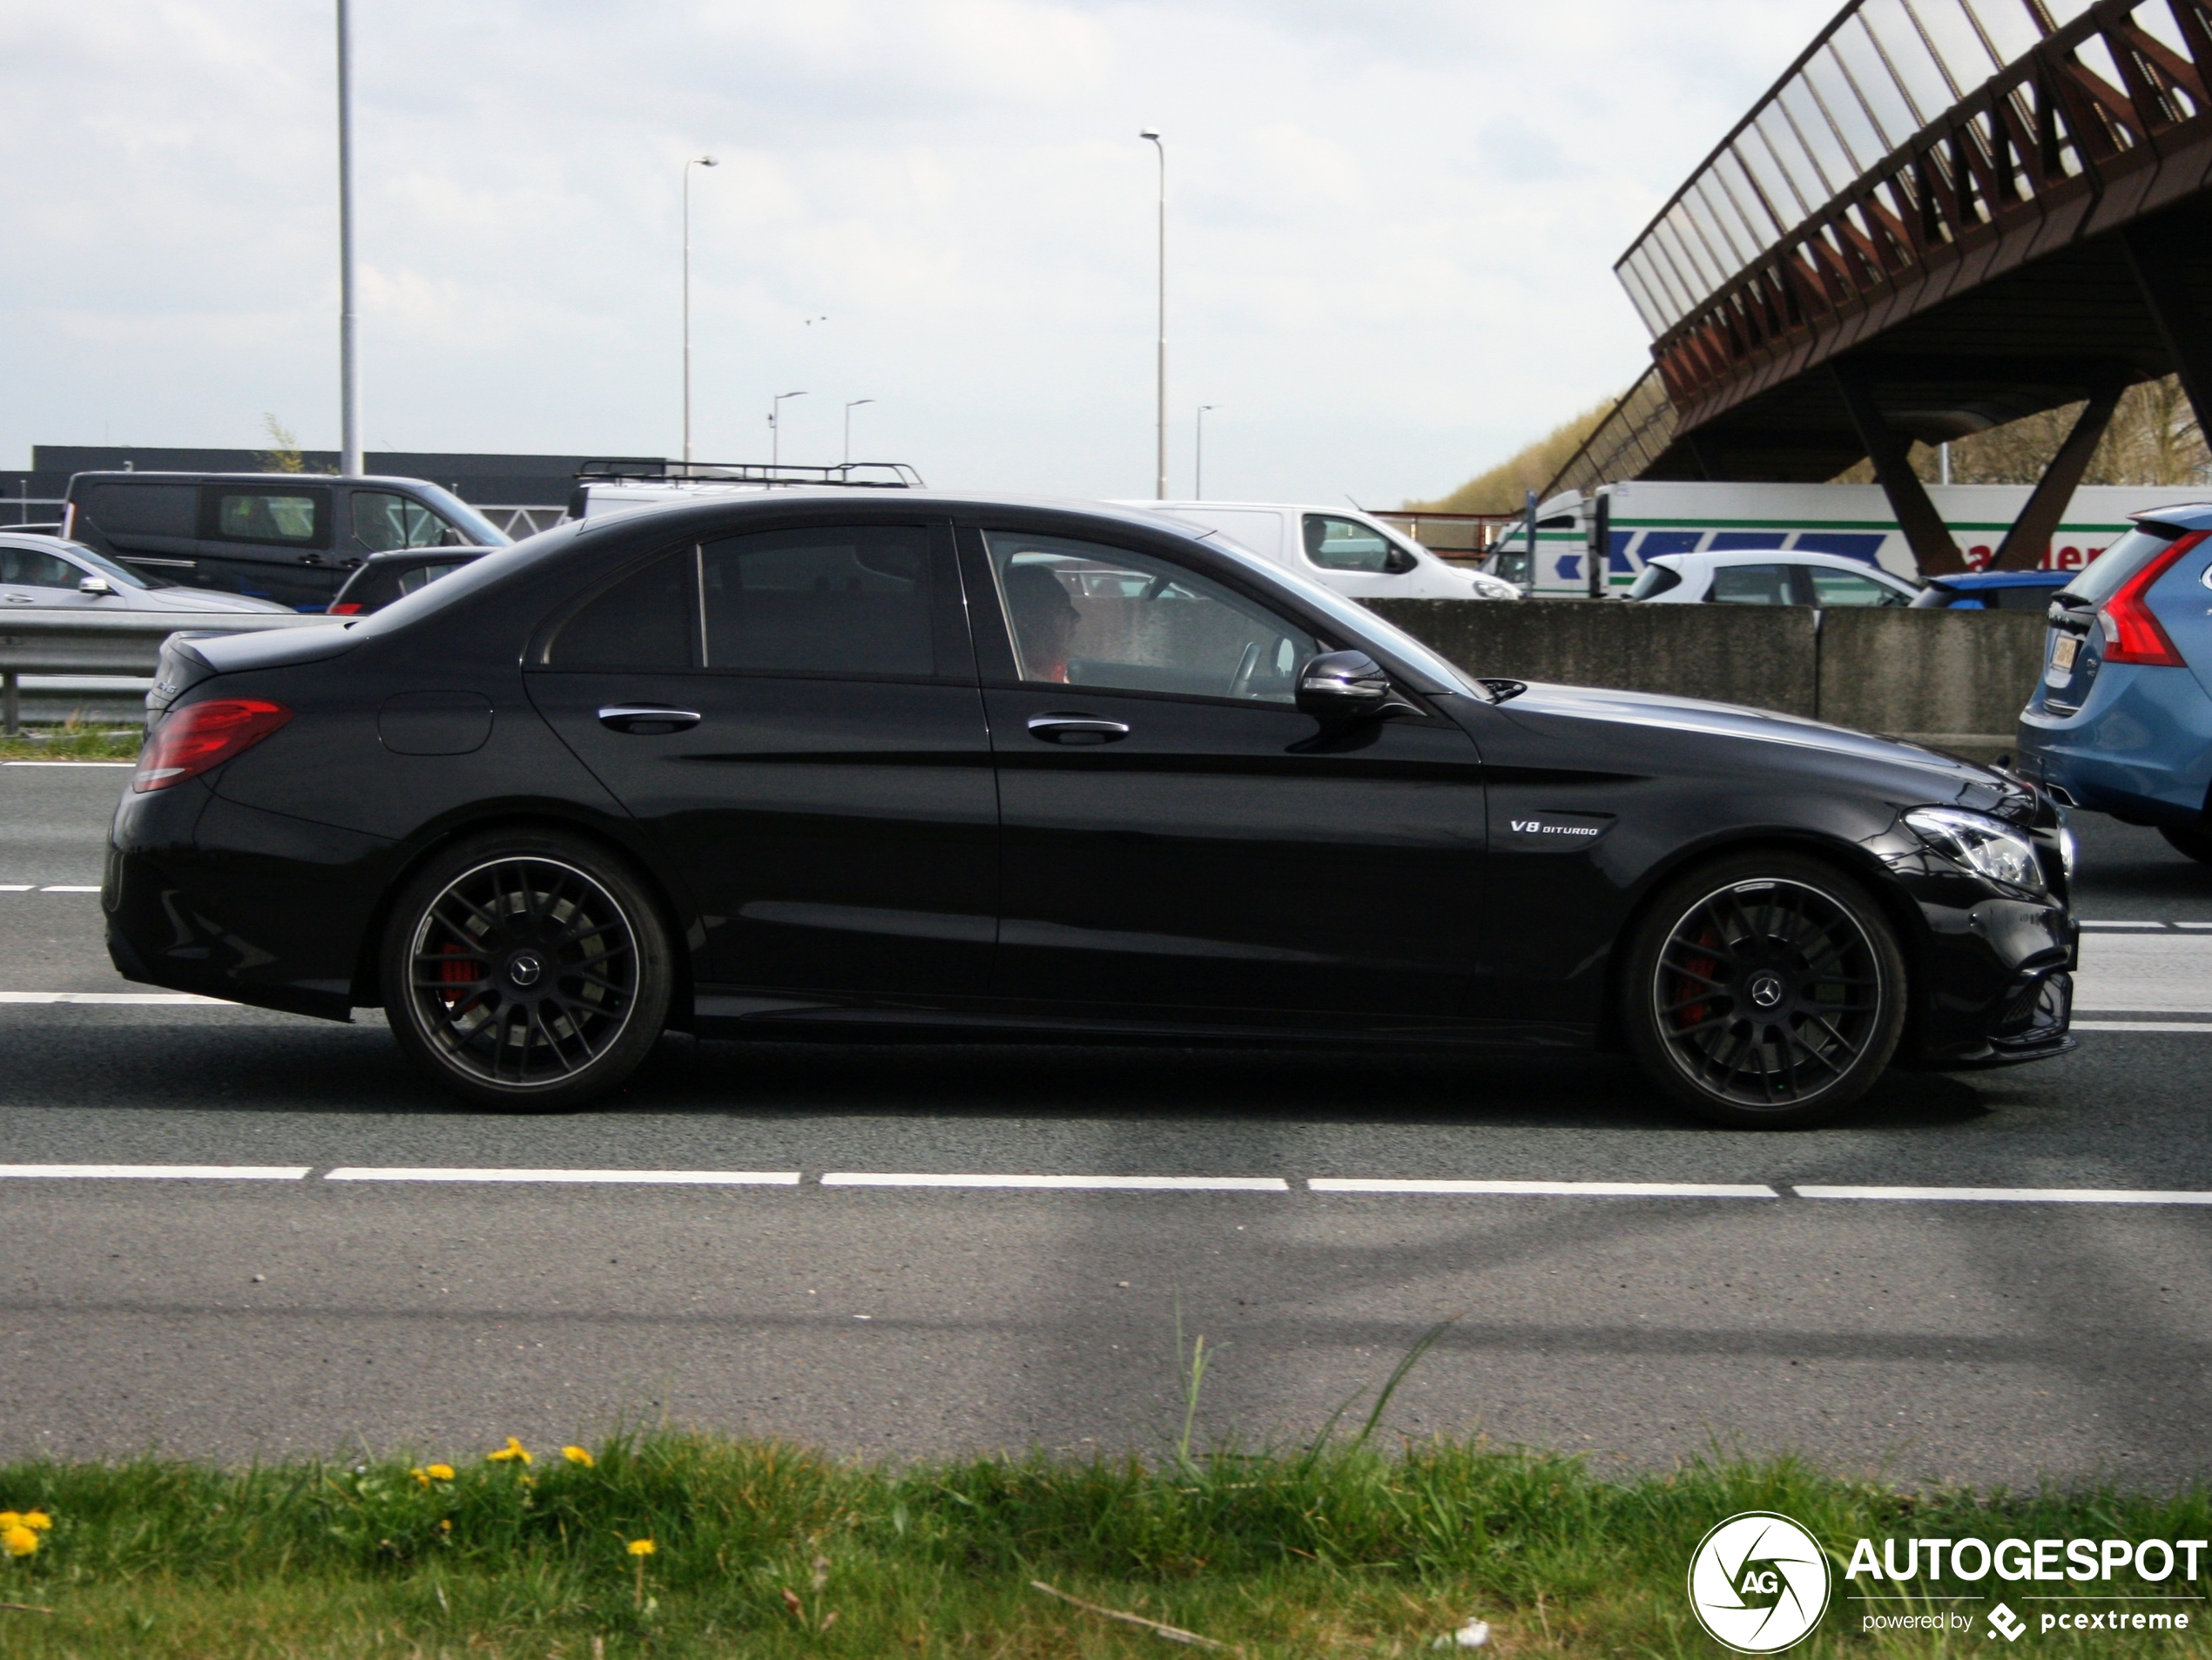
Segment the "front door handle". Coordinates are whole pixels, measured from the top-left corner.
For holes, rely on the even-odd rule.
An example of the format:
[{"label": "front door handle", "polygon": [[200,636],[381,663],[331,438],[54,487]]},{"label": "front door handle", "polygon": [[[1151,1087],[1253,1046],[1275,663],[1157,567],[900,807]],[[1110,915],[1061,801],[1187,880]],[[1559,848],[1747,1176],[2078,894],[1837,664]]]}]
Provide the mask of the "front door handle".
[{"label": "front door handle", "polygon": [[664,735],[689,729],[698,724],[702,717],[698,712],[666,705],[622,704],[602,707],[596,712],[599,722],[610,730],[630,735]]},{"label": "front door handle", "polygon": [[1053,712],[1031,716],[1025,724],[1030,735],[1041,740],[1067,745],[1094,745],[1116,741],[1129,735],[1131,728],[1126,724],[1077,713]]}]

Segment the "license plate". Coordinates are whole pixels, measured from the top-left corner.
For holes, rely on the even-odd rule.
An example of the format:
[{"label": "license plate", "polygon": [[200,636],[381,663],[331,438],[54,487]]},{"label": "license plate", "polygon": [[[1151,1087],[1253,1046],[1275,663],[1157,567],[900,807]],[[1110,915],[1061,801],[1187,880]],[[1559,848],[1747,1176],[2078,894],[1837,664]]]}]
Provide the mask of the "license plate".
[{"label": "license plate", "polygon": [[2061,634],[2055,641],[2053,648],[2051,665],[2054,670],[2071,671],[2078,656],[2081,642],[2079,637],[2069,634]]}]

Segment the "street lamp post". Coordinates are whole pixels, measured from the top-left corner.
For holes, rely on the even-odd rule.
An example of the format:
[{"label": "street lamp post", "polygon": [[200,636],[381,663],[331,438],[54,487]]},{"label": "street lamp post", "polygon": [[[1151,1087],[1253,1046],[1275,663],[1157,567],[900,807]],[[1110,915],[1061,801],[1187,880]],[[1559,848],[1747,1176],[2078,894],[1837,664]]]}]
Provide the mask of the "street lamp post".
[{"label": "street lamp post", "polygon": [[850,456],[851,412],[853,408],[872,403],[877,400],[871,398],[847,402],[844,406],[844,437],[843,461],[849,465]]},{"label": "street lamp post", "polygon": [[781,402],[789,399],[808,395],[803,390],[775,395],[772,400],[772,407],[768,418],[772,432],[772,466],[779,465],[780,429],[779,409]]},{"label": "street lamp post", "polygon": [[1216,405],[1198,405],[1196,413],[1196,432],[1194,462],[1194,499],[1203,500],[1203,418],[1204,414],[1222,407]]},{"label": "street lamp post", "polygon": [[1154,145],[1158,156],[1159,180],[1157,218],[1157,307],[1158,320],[1156,376],[1157,385],[1157,499],[1165,500],[1168,495],[1167,413],[1165,298],[1165,148],[1158,132],[1147,129],[1138,136]]},{"label": "street lamp post", "polygon": [[348,0],[336,0],[336,17],[339,191],[341,260],[341,448],[340,471],[348,476],[364,473],[357,352],[356,280],[354,219],[350,22]]},{"label": "street lamp post", "polygon": [[707,155],[686,159],[683,170],[682,207],[683,233],[682,288],[683,338],[683,461],[688,464],[693,460],[690,282],[690,251],[689,183],[691,169],[695,166],[712,168],[719,164],[715,157]]}]

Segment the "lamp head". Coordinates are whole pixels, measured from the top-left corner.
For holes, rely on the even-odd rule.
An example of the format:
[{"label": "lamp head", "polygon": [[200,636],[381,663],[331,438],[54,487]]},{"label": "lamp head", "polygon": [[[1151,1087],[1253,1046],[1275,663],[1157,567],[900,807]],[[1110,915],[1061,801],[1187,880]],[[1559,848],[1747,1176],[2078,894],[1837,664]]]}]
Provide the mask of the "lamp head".
[{"label": "lamp head", "polygon": [[705,155],[694,159],[696,164],[706,167],[714,167],[718,165],[718,159],[711,155]]},{"label": "lamp head", "polygon": [[1141,139],[1151,141],[1157,143],[1160,141],[1160,135],[1157,131],[1150,130],[1140,131],[1139,136]]}]

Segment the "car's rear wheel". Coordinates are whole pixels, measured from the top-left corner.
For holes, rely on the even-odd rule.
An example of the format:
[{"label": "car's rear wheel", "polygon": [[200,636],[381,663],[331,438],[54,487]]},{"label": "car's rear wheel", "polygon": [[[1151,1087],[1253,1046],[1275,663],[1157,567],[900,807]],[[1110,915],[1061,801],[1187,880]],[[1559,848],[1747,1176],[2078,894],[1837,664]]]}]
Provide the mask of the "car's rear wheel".
[{"label": "car's rear wheel", "polygon": [[2201,827],[2161,827],[2160,833],[2166,841],[2176,850],[2201,863],[2212,864],[2212,836]]},{"label": "car's rear wheel", "polygon": [[415,875],[398,899],[385,934],[381,966],[387,1016],[401,1048],[438,1083],[476,1104],[516,1110],[553,1110],[576,1106],[619,1086],[651,1050],[665,1022],[673,983],[667,932],[643,881],[625,861],[584,839],[556,831],[524,830],[475,836],[444,850]]},{"label": "car's rear wheel", "polygon": [[1907,1004],[1906,968],[1892,926],[1861,885],[1815,859],[1785,853],[1753,853],[1721,860],[1673,882],[1654,901],[1631,942],[1622,1014],[1630,1047],[1650,1079],[1676,1101],[1714,1123],[1744,1128],[1796,1128],[1823,1123],[1862,1095],[1885,1068],[1901,1036]]}]

